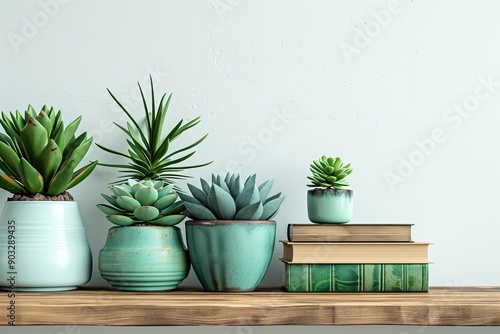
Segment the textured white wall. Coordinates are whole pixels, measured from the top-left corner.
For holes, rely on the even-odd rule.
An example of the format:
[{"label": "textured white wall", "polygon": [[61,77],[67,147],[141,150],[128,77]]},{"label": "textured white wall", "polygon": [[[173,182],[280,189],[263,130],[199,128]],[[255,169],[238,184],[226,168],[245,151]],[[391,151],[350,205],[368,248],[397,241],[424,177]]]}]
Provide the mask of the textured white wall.
[{"label": "textured white wall", "polygon": [[[168,124],[202,115],[202,124],[186,138],[186,142],[210,132],[192,162],[216,161],[211,166],[192,172],[193,177],[208,177],[210,172],[239,171],[246,175],[257,172],[260,180],[275,178],[275,189],[288,196],[278,216],[278,239],[285,238],[286,223],[307,221],[305,199],[308,164],[322,154],[340,155],[355,166],[350,180],[355,193],[355,222],[414,222],[414,240],[432,241],[430,279],[432,285],[499,285],[500,271],[495,259],[499,251],[498,199],[500,150],[495,149],[500,118],[500,62],[498,2],[494,1],[307,1],[214,0],[164,1],[96,1],[43,0],[37,1],[3,1],[0,5],[0,74],[0,111],[23,109],[31,102],[38,110],[44,103],[63,110],[66,121],[83,114],[81,129],[90,132],[98,143],[114,146],[124,139],[110,121],[122,122],[122,115],[104,89],[108,87],[140,115],[135,81],[144,82],[150,72],[154,77],[158,91],[173,92]],[[100,167],[90,178],[72,191],[79,203],[95,259],[92,286],[105,284],[97,269],[97,256],[110,226],[95,206],[117,173]],[[282,281],[281,246],[277,244],[274,258],[264,284],[275,285]],[[112,158],[94,146],[88,158],[109,162]],[[184,284],[199,284],[193,272]],[[421,333],[416,327],[396,330]],[[441,330],[426,328],[427,333]],[[3,191],[1,201],[8,197]],[[237,332],[230,328],[222,332]]]}]

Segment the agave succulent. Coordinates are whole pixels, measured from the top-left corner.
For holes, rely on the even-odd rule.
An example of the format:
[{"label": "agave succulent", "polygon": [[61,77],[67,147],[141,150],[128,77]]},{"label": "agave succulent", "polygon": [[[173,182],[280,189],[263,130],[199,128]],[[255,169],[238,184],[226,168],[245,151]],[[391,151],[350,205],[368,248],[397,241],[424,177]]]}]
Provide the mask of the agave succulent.
[{"label": "agave succulent", "polygon": [[101,163],[100,165],[108,167],[120,168],[120,172],[127,173],[115,183],[121,183],[128,179],[144,179],[162,180],[168,184],[173,184],[175,179],[184,179],[190,176],[180,174],[183,170],[206,166],[212,162],[193,165],[178,166],[196,152],[182,153],[200,144],[209,134],[206,134],[196,141],[189,145],[178,149],[173,152],[169,152],[171,143],[187,130],[197,125],[201,121],[199,116],[186,123],[182,119],[172,128],[166,136],[162,138],[162,132],[166,118],[167,111],[173,94],[170,94],[165,102],[166,92],[162,97],[156,110],[155,105],[155,98],[153,81],[150,75],[151,91],[151,104],[149,109],[141,86],[138,82],[144,108],[145,118],[145,132],[132,115],[112,93],[108,88],[109,93],[113,99],[125,113],[132,123],[128,122],[123,126],[115,123],[127,136],[128,149],[126,153],[111,149],[99,144],[96,145],[107,152],[127,158],[129,164]]},{"label": "agave succulent", "polygon": [[257,187],[255,174],[248,177],[244,183],[239,175],[227,173],[224,179],[219,175],[212,174],[212,183],[211,187],[205,179],[200,179],[202,189],[198,188],[188,183],[188,188],[193,196],[181,193],[179,195],[187,210],[186,215],[191,218],[201,220],[268,220],[273,218],[277,213],[285,197],[281,197],[281,192],[269,197],[268,196],[275,180],[268,180]]},{"label": "agave succulent", "polygon": [[54,107],[43,106],[38,115],[30,104],[23,115],[18,111],[10,113],[10,120],[5,112],[2,112],[0,123],[7,134],[0,134],[0,169],[4,172],[0,174],[0,187],[14,194],[35,194],[39,193],[51,196],[56,196],[75,186],[86,178],[96,167],[97,161],[91,162],[75,172],[76,168],[90,148],[93,138],[88,138],[85,132],[75,138],[75,134],[81,120],[81,116],[76,119],[64,128],[61,111],[55,112]]},{"label": "agave succulent", "polygon": [[345,180],[346,177],[351,174],[352,171],[351,164],[343,165],[343,161],[338,157],[330,157],[323,155],[320,159],[314,160],[310,167],[310,171],[312,172],[312,176],[306,177],[313,183],[306,185],[310,187],[319,187],[339,189],[350,185]]},{"label": "agave succulent", "polygon": [[173,189],[174,185],[167,185],[162,181],[154,181],[148,180],[136,181],[130,178],[126,183],[110,186],[112,195],[100,194],[111,205],[103,204],[96,205],[106,216],[109,221],[117,225],[127,226],[142,223],[165,226],[179,224],[186,216],[180,213],[184,210],[183,202],[177,201],[178,196]]}]

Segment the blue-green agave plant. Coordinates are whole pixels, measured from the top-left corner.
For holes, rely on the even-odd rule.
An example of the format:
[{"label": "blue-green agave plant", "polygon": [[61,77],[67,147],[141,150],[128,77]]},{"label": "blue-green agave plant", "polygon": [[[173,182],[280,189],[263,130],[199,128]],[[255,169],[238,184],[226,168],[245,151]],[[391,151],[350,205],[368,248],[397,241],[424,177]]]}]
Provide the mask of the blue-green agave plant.
[{"label": "blue-green agave plant", "polygon": [[23,116],[19,111],[10,112],[10,120],[6,113],[2,111],[0,123],[7,134],[0,133],[0,187],[14,194],[35,194],[40,193],[44,195],[56,196],[75,186],[86,178],[94,169],[98,162],[94,161],[75,171],[76,168],[90,148],[93,138],[88,138],[85,132],[75,138],[75,134],[81,120],[81,116],[76,119],[64,128],[61,111],[55,112],[54,108],[43,107],[38,116],[33,107],[29,105]]},{"label": "blue-green agave plant", "polygon": [[179,192],[179,196],[182,200],[187,210],[186,215],[192,219],[203,220],[268,220],[273,218],[277,213],[285,197],[281,197],[281,192],[268,198],[268,196],[275,180],[268,180],[257,187],[255,174],[247,178],[244,182],[239,175],[229,173],[224,177],[212,175],[212,185],[209,185],[204,179],[200,179],[202,188],[198,188],[190,184],[187,185],[193,197]]},{"label": "blue-green agave plant", "polygon": [[174,185],[167,185],[162,181],[153,181],[149,180],[137,181],[130,179],[124,184],[110,186],[112,195],[100,194],[110,204],[98,204],[97,207],[105,214],[107,219],[114,224],[123,226],[139,224],[161,225],[163,226],[179,224],[186,216],[180,213],[184,210],[183,202],[177,201],[178,196],[173,189]]},{"label": "blue-green agave plant", "polygon": [[330,157],[323,155],[320,159],[314,160],[310,167],[312,175],[307,177],[312,182],[306,186],[313,187],[333,188],[338,190],[350,185],[345,180],[346,177],[351,174],[352,170],[350,163],[343,165],[343,161],[338,157]]}]

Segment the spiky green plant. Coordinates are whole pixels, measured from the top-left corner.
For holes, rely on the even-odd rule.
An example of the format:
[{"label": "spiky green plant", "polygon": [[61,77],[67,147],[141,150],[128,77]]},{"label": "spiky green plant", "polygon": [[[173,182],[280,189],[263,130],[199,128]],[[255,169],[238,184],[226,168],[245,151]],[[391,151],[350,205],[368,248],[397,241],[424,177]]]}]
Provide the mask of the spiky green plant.
[{"label": "spiky green plant", "polygon": [[310,171],[312,172],[312,176],[306,177],[312,182],[306,186],[313,187],[318,187],[340,189],[350,185],[345,180],[346,177],[351,174],[352,171],[351,164],[343,165],[341,158],[337,157],[335,158],[324,155],[319,159],[314,161],[310,166]]},{"label": "spiky green plant", "polygon": [[92,162],[76,171],[75,170],[91,146],[92,138],[87,138],[86,131],[75,138],[75,134],[81,120],[81,116],[76,119],[64,128],[61,111],[55,112],[53,107],[44,106],[38,115],[30,104],[23,116],[19,111],[10,112],[10,120],[6,113],[2,112],[0,123],[7,134],[0,134],[0,168],[3,172],[0,176],[0,187],[14,194],[35,194],[39,193],[51,196],[56,196],[73,187],[85,179],[95,168],[97,161]]},{"label": "spiky green plant", "polygon": [[151,91],[151,104],[149,108],[141,86],[138,82],[139,89],[142,99],[145,117],[145,132],[139,123],[115,96],[107,89],[113,99],[125,113],[130,120],[125,126],[113,123],[128,136],[127,142],[128,148],[126,153],[108,148],[99,144],[97,146],[110,153],[123,157],[128,160],[128,164],[106,163],[99,163],[103,166],[119,168],[121,173],[126,173],[116,183],[121,183],[129,179],[150,180],[162,180],[168,184],[173,184],[175,179],[184,179],[190,176],[180,174],[183,170],[201,167],[210,164],[211,162],[194,165],[178,165],[194,155],[195,150],[181,156],[180,154],[200,144],[209,135],[206,134],[192,144],[170,152],[170,144],[182,134],[200,122],[200,116],[186,123],[182,119],[170,130],[166,136],[162,138],[162,131],[165,124],[167,111],[171,100],[171,93],[165,101],[166,93],[162,97],[157,109],[155,105],[155,97],[152,77],[150,75]]},{"label": "spiky green plant", "polygon": [[137,181],[130,179],[125,183],[111,186],[112,195],[100,194],[111,205],[103,204],[98,204],[97,207],[104,213],[109,221],[115,224],[124,226],[144,223],[154,225],[160,225],[165,226],[179,224],[186,216],[180,213],[184,210],[183,202],[177,200],[178,196],[173,189],[174,185],[167,185],[162,181],[153,181],[149,180]]},{"label": "spiky green plant", "polygon": [[212,174],[212,183],[211,187],[205,179],[200,179],[202,188],[200,189],[188,183],[189,190],[194,197],[181,193],[178,194],[186,207],[188,217],[199,220],[268,220],[273,218],[277,213],[285,197],[280,197],[281,193],[268,197],[273,184],[275,180],[268,180],[257,187],[255,174],[249,177],[243,182],[240,176],[235,174],[231,175],[228,173],[224,179],[220,176],[216,176]]}]

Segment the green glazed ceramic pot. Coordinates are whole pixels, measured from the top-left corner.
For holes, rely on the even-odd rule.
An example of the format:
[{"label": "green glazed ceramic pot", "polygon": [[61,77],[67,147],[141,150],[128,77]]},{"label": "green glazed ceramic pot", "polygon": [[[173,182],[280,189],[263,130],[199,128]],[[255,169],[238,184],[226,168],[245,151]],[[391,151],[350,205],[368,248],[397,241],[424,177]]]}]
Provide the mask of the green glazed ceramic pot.
[{"label": "green glazed ceramic pot", "polygon": [[206,291],[240,292],[253,290],[259,285],[267,271],[273,254],[276,232],[276,221],[241,221],[237,220],[231,221],[217,220],[219,221],[186,221],[186,231],[189,254],[196,274]]},{"label": "green glazed ceramic pot", "polygon": [[346,189],[339,190],[333,189],[314,188],[308,191],[307,196],[307,200],[308,216],[311,222],[316,223],[347,223],[352,219],[353,209],[353,191]]},{"label": "green glazed ceramic pot", "polygon": [[0,287],[7,290],[28,291],[59,291],[76,289],[78,285],[86,284],[91,279],[92,265],[92,258],[83,223],[76,202],[62,201],[7,201],[4,206],[0,218]]},{"label": "green glazed ceramic pot", "polygon": [[175,289],[187,276],[190,268],[190,264],[186,249],[182,240],[181,230],[174,226],[116,226],[109,230],[105,246],[99,253],[99,269],[103,278],[107,280],[114,289],[133,291],[159,291]]}]

